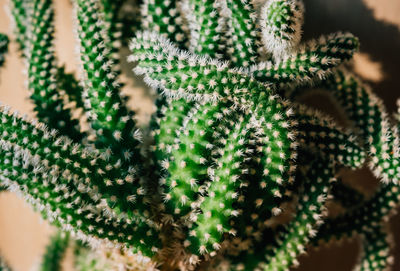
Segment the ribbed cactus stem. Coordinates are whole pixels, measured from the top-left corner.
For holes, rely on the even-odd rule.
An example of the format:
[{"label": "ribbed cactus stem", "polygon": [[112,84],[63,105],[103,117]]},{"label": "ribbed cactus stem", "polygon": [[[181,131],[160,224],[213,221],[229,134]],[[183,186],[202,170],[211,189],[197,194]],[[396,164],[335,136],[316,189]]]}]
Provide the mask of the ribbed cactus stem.
[{"label": "ribbed cactus stem", "polygon": [[261,10],[260,21],[262,42],[268,53],[272,53],[276,61],[294,51],[299,43],[301,38],[304,12],[304,6],[302,0],[267,0]]},{"label": "ribbed cactus stem", "polygon": [[57,86],[57,72],[53,41],[54,29],[53,21],[54,13],[52,6],[51,0],[38,0],[32,2],[33,6],[32,13],[31,22],[28,28],[27,43],[27,57],[28,67],[29,87],[32,92],[30,96],[34,103],[38,119],[45,123],[52,128],[59,130],[63,134],[68,136],[75,141],[79,141],[82,137],[78,121],[71,119],[71,112],[64,108],[63,98],[58,91]]}]

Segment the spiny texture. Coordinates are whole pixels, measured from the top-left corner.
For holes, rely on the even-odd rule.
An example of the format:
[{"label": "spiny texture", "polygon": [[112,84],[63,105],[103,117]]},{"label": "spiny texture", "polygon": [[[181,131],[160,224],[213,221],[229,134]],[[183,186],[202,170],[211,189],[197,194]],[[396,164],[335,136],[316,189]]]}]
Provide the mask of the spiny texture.
[{"label": "spiny texture", "polygon": [[27,27],[28,35],[27,57],[28,65],[29,87],[32,93],[30,98],[34,101],[38,119],[47,124],[52,128],[59,130],[63,134],[68,136],[72,139],[77,141],[83,138],[77,120],[72,120],[70,111],[64,108],[62,98],[58,92],[56,80],[57,72],[55,60],[53,41],[54,29],[53,21],[54,13],[51,5],[51,1],[46,0],[33,2],[32,15],[28,29]]},{"label": "spiny texture", "polygon": [[[142,76],[156,96],[156,110],[146,130],[144,143],[134,117],[136,113],[127,107],[127,98],[121,94],[119,59],[118,53],[123,41],[120,7],[126,2],[103,0],[74,0],[75,31],[78,48],[80,81],[57,65],[53,47],[53,12],[50,0],[14,1],[12,5],[16,37],[27,63],[30,88],[38,120],[29,120],[2,106],[0,112],[0,186],[21,195],[46,219],[62,230],[52,240],[44,257],[42,270],[57,270],[69,237],[75,240],[75,265],[77,270],[231,270],[286,270],[299,264],[298,256],[306,252],[309,246],[347,237],[359,237],[362,241],[362,251],[357,270],[385,270],[392,265],[390,232],[386,224],[399,202],[399,113],[392,122],[382,103],[363,82],[342,66],[359,48],[358,39],[349,33],[333,33],[305,43],[301,43],[301,28],[303,20],[303,2],[295,0],[270,0],[260,5],[252,1],[224,0],[192,0],[174,1],[146,0],[141,4],[142,30],[131,34],[129,62],[134,62],[136,74]],[[343,129],[331,118],[298,102],[299,96],[315,87],[324,90],[336,101],[352,125]],[[368,198],[340,178],[341,168],[360,169],[367,162],[377,178],[383,180],[375,194]],[[83,133],[69,113],[80,108],[86,113],[89,130]],[[331,199],[344,209],[335,217],[330,217],[327,207]]]},{"label": "spiny texture", "polygon": [[266,50],[270,53],[277,59],[290,53],[299,44],[301,37],[301,29],[303,22],[303,18],[304,8],[302,0],[293,0],[289,1],[281,0],[269,0],[264,5],[261,11],[260,22],[262,39]]}]

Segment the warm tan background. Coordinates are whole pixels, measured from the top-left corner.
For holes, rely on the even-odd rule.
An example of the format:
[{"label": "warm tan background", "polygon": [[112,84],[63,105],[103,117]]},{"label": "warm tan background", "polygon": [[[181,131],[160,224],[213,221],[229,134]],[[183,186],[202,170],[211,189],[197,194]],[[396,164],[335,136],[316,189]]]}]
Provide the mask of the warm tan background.
[{"label": "warm tan background", "polygon": [[[399,97],[400,55],[400,0],[305,0],[306,10],[305,39],[312,38],[321,34],[341,30],[349,30],[361,39],[361,53],[356,56],[355,68],[360,75],[369,80],[379,96],[384,98],[386,104],[392,112],[395,107],[395,100]],[[0,198],[0,251],[17,271],[29,270],[37,264],[43,251],[52,228],[36,214],[20,199],[9,193],[1,193]],[[25,85],[24,66],[16,51],[16,44],[12,41],[10,51],[6,59],[6,67],[0,70],[0,101],[23,113],[31,114],[32,105],[28,101]],[[311,257],[302,257],[302,270],[322,270],[326,271],[349,270],[356,260],[358,247],[356,242],[348,242],[330,248],[311,253]],[[70,71],[75,70],[75,61],[71,17],[71,6],[69,0],[56,0],[56,46],[60,63],[65,63]],[[134,96],[136,101],[132,103],[142,114],[147,119],[151,105],[140,87],[141,82],[130,80],[125,80],[127,84],[126,91]],[[4,8],[7,0],[0,0],[0,32],[11,34],[10,23],[7,12]],[[396,243],[400,245],[400,220],[397,216],[392,222],[392,227],[396,237]],[[356,177],[359,181],[370,183],[372,178],[366,172]],[[396,250],[397,259],[395,269],[400,271],[400,249]],[[65,269],[71,270],[70,264],[66,260]]]}]

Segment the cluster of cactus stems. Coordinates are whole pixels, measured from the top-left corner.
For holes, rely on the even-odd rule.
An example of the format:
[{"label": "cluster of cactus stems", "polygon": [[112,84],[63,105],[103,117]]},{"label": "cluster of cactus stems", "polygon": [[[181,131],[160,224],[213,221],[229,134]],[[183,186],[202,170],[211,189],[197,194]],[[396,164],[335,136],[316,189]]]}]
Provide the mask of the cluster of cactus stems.
[{"label": "cluster of cactus stems", "polygon": [[[121,94],[119,49],[126,43],[126,28],[120,9],[125,1],[99,0],[73,0],[75,33],[79,63],[79,76],[67,73],[57,60],[54,48],[54,13],[51,0],[9,0],[14,22],[14,35],[26,64],[28,87],[36,115],[34,120],[19,115],[3,104],[0,110],[0,189],[13,191],[22,196],[46,219],[60,229],[51,239],[40,266],[40,270],[60,270],[63,257],[68,246],[74,245],[76,269],[84,271],[107,270],[286,270],[299,264],[298,259],[308,248],[344,238],[358,236],[362,241],[362,254],[355,270],[387,270],[392,264],[391,247],[393,243],[387,223],[399,200],[400,159],[398,126],[400,113],[392,121],[380,99],[346,67],[359,46],[358,39],[349,33],[333,33],[305,43],[301,42],[304,7],[300,0],[270,0],[254,2],[246,0],[144,0],[140,7],[142,29],[129,33],[131,54],[127,60],[135,63],[134,71],[158,94],[155,103],[157,109],[147,127],[138,127],[135,113],[127,105],[127,98]],[[351,124],[343,129],[331,118],[298,102],[300,97],[315,88],[323,90],[335,101]],[[341,180],[339,170],[343,168],[358,169],[366,164],[381,182],[375,194],[368,198]],[[342,206],[343,211],[334,217],[328,215],[327,203],[331,200]],[[7,50],[8,38],[0,34],[0,66]],[[81,127],[79,119],[71,117],[78,109],[84,112],[88,128]],[[0,270],[10,270],[1,260]]]}]

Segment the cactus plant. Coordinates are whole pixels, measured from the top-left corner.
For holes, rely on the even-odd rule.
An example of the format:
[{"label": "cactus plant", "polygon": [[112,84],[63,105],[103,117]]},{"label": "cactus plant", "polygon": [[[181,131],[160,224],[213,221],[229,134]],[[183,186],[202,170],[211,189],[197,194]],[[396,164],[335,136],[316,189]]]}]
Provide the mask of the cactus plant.
[{"label": "cactus plant", "polygon": [[[9,1],[15,24],[14,34],[27,67],[27,80],[36,114],[33,120],[15,113],[6,105],[0,109],[0,187],[20,194],[46,219],[61,230],[52,239],[42,262],[42,270],[59,270],[63,252],[70,243],[75,246],[75,266],[77,270],[240,270],[286,270],[299,264],[298,257],[311,246],[350,236],[360,236],[364,252],[355,270],[386,270],[393,262],[390,256],[392,241],[387,221],[400,200],[398,184],[400,154],[399,149],[398,119],[391,121],[381,100],[345,66],[359,48],[359,40],[350,33],[337,32],[303,43],[301,37],[304,7],[301,0],[268,0],[260,5],[246,0],[193,0],[171,1],[145,0],[141,5],[141,29],[131,33],[129,62],[135,62],[134,72],[156,93],[156,111],[146,128],[141,128],[121,89],[118,51],[125,41],[119,8],[125,1],[97,0],[73,0],[75,32],[79,61],[79,79],[58,64],[54,51],[54,13],[51,0]],[[298,97],[315,88],[322,89],[332,96],[352,124],[343,129],[330,117],[299,102]],[[340,180],[340,168],[360,169],[367,161],[370,169],[381,182],[378,190],[370,199]],[[86,131],[72,116],[72,109],[65,106],[68,101],[85,112],[88,125]],[[327,202],[332,200],[341,205],[343,212],[337,217],[328,216]],[[8,39],[0,35],[0,61],[5,51]],[[281,218],[282,214],[292,217],[288,222]]]}]

